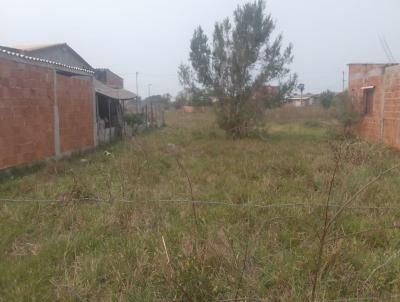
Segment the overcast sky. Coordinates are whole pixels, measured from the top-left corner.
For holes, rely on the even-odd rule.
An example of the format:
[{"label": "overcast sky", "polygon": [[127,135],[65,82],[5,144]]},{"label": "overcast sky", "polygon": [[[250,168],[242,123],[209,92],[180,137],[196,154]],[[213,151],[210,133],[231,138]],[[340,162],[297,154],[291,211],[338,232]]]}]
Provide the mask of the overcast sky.
[{"label": "overcast sky", "polygon": [[[231,15],[237,5],[249,1],[231,0],[70,0],[26,0],[10,1],[2,0],[0,12],[0,45],[36,44],[66,42],[79,53],[94,67],[107,67],[123,77],[127,88],[136,91],[135,80],[135,72],[139,71],[139,94],[147,97],[147,84],[152,84],[152,94],[170,93],[174,95],[180,90],[176,74],[179,63],[187,61],[189,50],[189,42],[194,29],[200,24],[210,35],[215,22]],[[299,80],[306,85],[306,91],[315,92],[328,89],[339,91],[342,87],[342,72],[347,70],[346,64],[350,62],[389,62],[379,40],[379,35],[384,35],[396,59],[400,60],[400,0],[267,0],[267,9],[276,21],[278,31],[283,32],[285,43],[293,42],[295,59],[291,69],[299,74]]]}]

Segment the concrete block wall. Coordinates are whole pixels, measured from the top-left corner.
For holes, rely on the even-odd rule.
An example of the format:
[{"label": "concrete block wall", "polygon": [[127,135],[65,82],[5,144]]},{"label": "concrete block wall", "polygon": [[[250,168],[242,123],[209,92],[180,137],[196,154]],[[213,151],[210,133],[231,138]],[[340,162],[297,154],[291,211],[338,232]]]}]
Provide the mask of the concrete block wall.
[{"label": "concrete block wall", "polygon": [[36,162],[55,155],[54,145],[53,94],[53,72],[46,68],[20,63],[0,58],[0,169],[26,164],[32,162]]},{"label": "concrete block wall", "polygon": [[7,58],[0,58],[0,170],[42,161],[48,158],[53,158],[94,147],[94,98],[93,85],[91,80],[80,79],[57,74],[54,69]]},{"label": "concrete block wall", "polygon": [[57,77],[57,98],[59,114],[60,130],[60,148],[61,154],[70,153],[79,150],[85,150],[90,148],[94,145],[93,128],[94,119],[93,110],[93,94],[94,94],[92,82],[88,79],[81,79],[73,78],[58,74]]}]

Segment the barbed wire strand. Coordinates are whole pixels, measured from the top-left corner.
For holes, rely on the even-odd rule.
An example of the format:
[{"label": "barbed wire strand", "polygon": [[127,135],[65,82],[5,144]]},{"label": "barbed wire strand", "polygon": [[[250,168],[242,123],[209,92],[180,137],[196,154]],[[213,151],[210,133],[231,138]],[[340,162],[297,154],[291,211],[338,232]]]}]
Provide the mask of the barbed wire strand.
[{"label": "barbed wire strand", "polygon": [[[208,200],[197,200],[173,199],[147,200],[137,200],[115,199],[111,202],[109,199],[93,198],[81,198],[39,199],[33,198],[29,199],[17,198],[0,198],[0,202],[12,203],[10,202],[29,203],[37,202],[46,203],[57,203],[80,202],[94,202],[108,204],[114,202],[129,203],[133,204],[136,203],[178,203],[190,205],[194,204],[198,205],[215,206],[222,206],[241,209],[246,208],[268,209],[273,208],[319,208],[326,207],[326,204],[318,203],[302,203],[298,202],[288,203],[268,203],[262,204],[253,202],[237,204],[224,201]],[[352,210],[400,210],[400,207],[368,206],[350,206],[345,209]],[[339,208],[344,205],[339,204],[330,204],[329,208]]]},{"label": "barbed wire strand", "polygon": [[[379,297],[373,297],[353,298],[344,298],[332,300],[321,300],[318,302],[353,302],[372,301],[382,301],[383,297],[385,300],[383,301],[392,301],[396,299],[400,298],[400,295],[391,295],[393,296]],[[270,301],[266,298],[238,298],[236,299],[228,299],[218,300],[218,302],[266,302]]]}]

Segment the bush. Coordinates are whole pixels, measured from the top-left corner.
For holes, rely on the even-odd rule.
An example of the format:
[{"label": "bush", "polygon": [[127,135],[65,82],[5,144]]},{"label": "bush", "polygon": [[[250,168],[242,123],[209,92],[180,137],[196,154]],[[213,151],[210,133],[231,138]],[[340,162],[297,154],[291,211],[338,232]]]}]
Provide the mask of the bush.
[{"label": "bush", "polygon": [[327,109],[331,107],[333,105],[335,98],[335,93],[332,92],[328,90],[324,92],[319,96],[319,100],[322,106]]},{"label": "bush", "polygon": [[144,114],[140,113],[125,113],[124,116],[124,120],[129,126],[134,127],[139,126],[144,124],[145,120]]},{"label": "bush", "polygon": [[362,116],[358,111],[355,106],[351,101],[347,90],[345,92],[338,94],[334,99],[334,105],[332,109],[333,117],[339,121],[343,129],[346,134],[350,133],[351,127],[358,123]]}]

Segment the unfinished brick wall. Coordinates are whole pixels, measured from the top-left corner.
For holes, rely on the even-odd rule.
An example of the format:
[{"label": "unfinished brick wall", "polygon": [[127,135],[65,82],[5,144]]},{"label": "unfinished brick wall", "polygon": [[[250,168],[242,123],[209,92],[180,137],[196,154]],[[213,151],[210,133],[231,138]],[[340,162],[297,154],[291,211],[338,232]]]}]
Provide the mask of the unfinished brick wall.
[{"label": "unfinished brick wall", "polygon": [[53,109],[53,72],[49,69],[37,66],[20,63],[0,58],[0,169],[11,167],[41,160],[45,158],[54,156]]},{"label": "unfinished brick wall", "polygon": [[121,89],[125,86],[124,85],[123,79],[111,71],[107,69],[97,69],[95,73],[96,79],[113,88],[117,89]]},{"label": "unfinished brick wall", "polygon": [[373,108],[371,113],[364,116],[358,124],[354,128],[355,132],[361,136],[376,142],[381,141],[390,146],[400,149],[400,65],[390,66],[382,64],[357,64],[355,65],[350,65],[349,82],[349,89],[351,101],[362,111],[364,103],[362,87],[374,86]]},{"label": "unfinished brick wall", "polygon": [[114,88],[121,89],[124,87],[123,79],[114,73],[108,70],[107,71],[107,75],[106,77],[107,81],[107,85]]},{"label": "unfinished brick wall", "polygon": [[56,73],[53,68],[29,63],[19,59],[0,57],[0,170],[32,163],[39,162],[47,158],[52,158],[67,155],[73,152],[82,151],[95,146],[94,117],[94,90],[92,77],[88,76],[73,77],[71,72]]},{"label": "unfinished brick wall", "polygon": [[364,109],[364,104],[362,87],[371,86],[375,86],[374,96],[373,100],[372,113],[364,116],[360,123],[355,127],[355,131],[361,136],[374,141],[379,141],[381,136],[380,123],[380,109],[382,89],[382,83],[383,79],[382,75],[384,70],[382,65],[360,64],[361,65],[350,65],[349,82],[349,90],[351,99],[361,113]]},{"label": "unfinished brick wall", "polygon": [[57,97],[59,113],[60,129],[60,145],[62,154],[87,149],[94,146],[93,117],[93,93],[94,95],[92,81],[88,79],[80,79],[57,74]]},{"label": "unfinished brick wall", "polygon": [[384,82],[385,91],[384,98],[383,123],[383,141],[388,145],[400,149],[400,66],[394,66],[386,68]]}]

